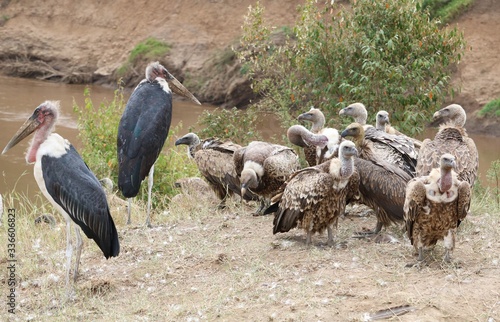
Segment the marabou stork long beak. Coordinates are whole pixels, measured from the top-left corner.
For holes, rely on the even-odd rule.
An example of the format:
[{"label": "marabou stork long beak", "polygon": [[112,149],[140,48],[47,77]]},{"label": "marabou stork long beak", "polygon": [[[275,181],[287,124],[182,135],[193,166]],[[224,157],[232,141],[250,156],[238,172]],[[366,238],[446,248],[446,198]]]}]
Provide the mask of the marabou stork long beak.
[{"label": "marabou stork long beak", "polygon": [[37,110],[34,111],[36,112],[25,121],[25,122],[11,139],[8,143],[6,147],[3,149],[2,154],[4,154],[10,149],[16,145],[21,141],[32,133],[38,128],[41,123],[38,119],[37,114]]},{"label": "marabou stork long beak", "polygon": [[201,105],[201,104],[196,97],[171,74],[165,69],[164,70],[166,73],[167,77],[166,79],[173,92],[189,99],[195,103],[199,105]]}]

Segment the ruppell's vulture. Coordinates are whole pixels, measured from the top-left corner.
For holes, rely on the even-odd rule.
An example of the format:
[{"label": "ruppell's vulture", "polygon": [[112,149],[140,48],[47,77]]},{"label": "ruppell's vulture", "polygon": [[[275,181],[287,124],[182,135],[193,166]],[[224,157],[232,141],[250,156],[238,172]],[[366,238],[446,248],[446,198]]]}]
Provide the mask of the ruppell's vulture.
[{"label": "ruppell's vulture", "polygon": [[377,113],[376,118],[376,129],[386,133],[395,135],[402,136],[412,141],[417,151],[417,153],[423,143],[421,141],[414,138],[408,136],[395,129],[395,128],[391,126],[390,121],[389,114],[386,110],[382,110]]},{"label": "ruppell's vulture", "polygon": [[439,167],[440,157],[447,152],[455,157],[456,163],[455,171],[458,175],[458,179],[469,183],[472,188],[477,177],[479,162],[479,155],[474,141],[468,136],[464,127],[466,120],[466,114],[463,108],[457,104],[452,104],[436,112],[433,117],[432,125],[436,125],[441,124],[438,131],[433,140],[429,139],[425,139],[420,150],[416,170],[418,176],[425,176],[429,174],[433,168]]},{"label": "ruppell's vulture", "polygon": [[457,164],[454,156],[450,154],[443,154],[440,159],[440,167],[432,169],[428,176],[422,176],[412,179],[406,187],[406,196],[404,206],[404,215],[407,234],[418,255],[418,260],[423,261],[423,249],[435,245],[438,240],[444,240],[445,253],[444,260],[448,262],[455,245],[455,239],[456,231],[460,223],[466,216],[469,209],[471,197],[471,189],[469,183],[459,179],[457,173],[453,170]]},{"label": "ruppell's vulture", "polygon": [[328,233],[328,244],[333,246],[333,226],[337,224],[338,217],[344,214],[347,201],[355,197],[358,191],[359,176],[355,170],[353,158],[357,153],[354,143],[345,139],[340,146],[338,158],[334,158],[314,167],[309,167],[295,172],[285,184],[282,193],[272,200],[278,204],[278,210],[275,215],[273,234],[286,232],[298,226],[307,232],[306,244],[310,246],[312,234],[322,232],[326,229]]}]

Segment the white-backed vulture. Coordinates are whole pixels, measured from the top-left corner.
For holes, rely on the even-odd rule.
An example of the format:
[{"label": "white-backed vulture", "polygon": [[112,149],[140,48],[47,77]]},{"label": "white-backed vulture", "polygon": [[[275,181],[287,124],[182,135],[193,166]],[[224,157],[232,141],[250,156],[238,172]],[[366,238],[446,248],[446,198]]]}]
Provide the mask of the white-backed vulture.
[{"label": "white-backed vulture", "polygon": [[[341,134],[342,137],[352,137],[357,146],[361,147],[360,154],[361,158],[368,159],[363,157],[364,151],[364,147],[369,144],[372,151],[380,160],[383,160],[398,167],[413,177],[415,176],[415,171],[417,160],[417,153],[411,140],[409,140],[399,136],[389,134],[372,128],[366,129],[359,123],[351,123]],[[367,137],[367,133],[371,133],[370,137]]]},{"label": "white-backed vulture", "polygon": [[341,144],[339,150],[339,157],[331,159],[317,166],[305,168],[294,173],[284,185],[283,191],[279,196],[279,200],[272,200],[279,204],[273,223],[273,234],[287,232],[291,229],[299,226],[307,232],[306,245],[310,245],[312,234],[321,233],[326,229],[328,233],[328,245],[333,245],[333,226],[337,224],[338,217],[344,214],[347,200],[357,194],[359,177],[355,170],[353,158],[357,153],[354,143],[345,139]]},{"label": "white-backed vulture", "polygon": [[325,135],[328,139],[327,147],[320,149],[311,146],[303,148],[306,160],[311,167],[324,161],[330,158],[338,156],[338,148],[341,142],[341,138],[337,129],[329,128],[324,127],[326,121],[323,113],[317,108],[312,107],[309,111],[301,114],[297,117],[299,121],[307,121],[312,123],[310,131],[315,134],[320,134]]},{"label": "white-backed vulture", "polygon": [[[303,147],[307,162],[314,162],[311,166],[324,162],[323,161],[338,155],[338,147],[339,135],[338,131],[332,131],[328,128],[324,129],[324,134],[315,134],[301,125],[292,125],[287,131],[287,137],[291,143],[300,147]],[[315,157],[314,161],[312,161],[313,157]]]},{"label": "white-backed vulture", "polygon": [[236,172],[240,179],[241,187],[241,195],[246,195],[248,191],[261,197],[261,208],[253,215],[261,215],[268,204],[270,199],[278,190],[291,174],[300,169],[300,165],[298,156],[293,149],[288,147],[261,141],[252,141],[246,146],[236,150],[233,156],[233,159]]},{"label": "white-backed vulture", "polygon": [[479,155],[474,141],[468,136],[464,127],[466,120],[466,114],[463,108],[457,104],[452,104],[436,112],[433,116],[432,125],[441,124],[438,131],[433,140],[429,139],[425,139],[420,150],[416,170],[418,176],[423,176],[428,175],[433,168],[439,167],[440,158],[443,154],[448,153],[454,156],[456,160],[456,166],[455,171],[459,177],[457,179],[468,182],[472,187],[477,177],[479,162]]},{"label": "white-backed vulture", "polygon": [[386,110],[382,110],[377,113],[376,118],[376,129],[387,133],[395,135],[402,136],[412,141],[417,151],[419,150],[422,144],[422,142],[421,141],[414,138],[412,138],[402,133],[391,126],[390,121],[389,114]]},{"label": "white-backed vulture", "polygon": [[471,192],[469,184],[465,181],[460,181],[454,169],[456,164],[454,155],[445,154],[440,157],[440,168],[433,168],[429,175],[415,178],[408,182],[404,206],[406,229],[408,237],[418,253],[418,260],[423,261],[423,249],[435,245],[438,240],[444,240],[445,253],[444,260],[448,262],[455,245],[455,239],[456,231],[460,223],[466,216],[470,206]]},{"label": "white-backed vulture", "polygon": [[342,132],[342,136],[352,136],[353,141],[356,145],[359,157],[355,159],[355,165],[360,177],[359,191],[360,193],[360,202],[371,208],[375,212],[377,219],[377,223],[375,229],[367,234],[378,233],[383,226],[387,226],[393,223],[399,223],[403,221],[403,207],[405,195],[405,188],[407,183],[412,177],[402,169],[386,160],[379,157],[374,151],[372,142],[364,139],[363,135],[364,131],[363,127],[357,123],[352,123],[347,129]]},{"label": "white-backed vulture", "polygon": [[[201,174],[221,201],[219,207],[223,209],[227,198],[235,194],[240,195],[241,191],[240,186],[240,182],[234,166],[233,157],[234,151],[241,148],[241,146],[230,141],[222,141],[212,138],[201,141],[195,133],[189,133],[175,141],[175,145],[188,145],[188,156],[194,160]],[[259,197],[249,192],[242,197],[246,200],[258,200]]]}]

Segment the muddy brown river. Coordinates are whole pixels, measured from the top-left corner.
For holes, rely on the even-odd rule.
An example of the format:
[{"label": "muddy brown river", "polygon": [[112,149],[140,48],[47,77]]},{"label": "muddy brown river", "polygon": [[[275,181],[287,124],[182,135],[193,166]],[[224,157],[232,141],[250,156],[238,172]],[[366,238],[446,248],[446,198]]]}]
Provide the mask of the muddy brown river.
[{"label": "muddy brown river", "polygon": [[[73,110],[74,101],[80,106],[84,106],[84,85],[74,85],[46,82],[34,80],[4,77],[0,77],[0,152],[4,148],[13,135],[39,104],[46,100],[61,100],[61,115],[55,131],[74,144],[77,150],[80,146],[76,122],[77,118]],[[24,157],[30,140],[26,139],[17,146],[8,151],[5,155],[0,155],[0,194],[14,189],[28,195],[33,195],[38,191],[38,187],[33,177],[33,165],[26,164]],[[480,158],[480,165],[479,170],[482,182],[486,183],[486,173],[492,161],[500,159],[500,138],[470,134],[478,147]],[[213,106],[206,105],[198,106],[185,101],[174,101],[172,128],[182,122],[183,128],[187,130],[190,126],[196,127],[196,123],[200,114],[206,109],[214,109]],[[98,105],[102,102],[110,102],[113,98],[114,90],[99,86],[89,86],[94,105]],[[269,130],[277,127],[272,120],[268,119],[267,123],[272,122],[272,124],[263,123],[265,137],[269,137]],[[434,130],[427,130],[422,138],[433,136]],[[125,99],[129,99],[127,93]]]}]

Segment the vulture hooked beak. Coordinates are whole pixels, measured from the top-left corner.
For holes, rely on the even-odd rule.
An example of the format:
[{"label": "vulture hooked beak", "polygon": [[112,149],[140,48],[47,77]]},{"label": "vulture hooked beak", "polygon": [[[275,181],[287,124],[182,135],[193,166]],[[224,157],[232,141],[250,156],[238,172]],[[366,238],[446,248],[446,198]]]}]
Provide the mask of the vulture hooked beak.
[{"label": "vulture hooked beak", "polygon": [[38,109],[36,109],[34,113],[29,117],[7,144],[7,146],[3,149],[2,154],[4,154],[10,149],[16,145],[32,133],[38,128],[41,123],[38,119]]}]

